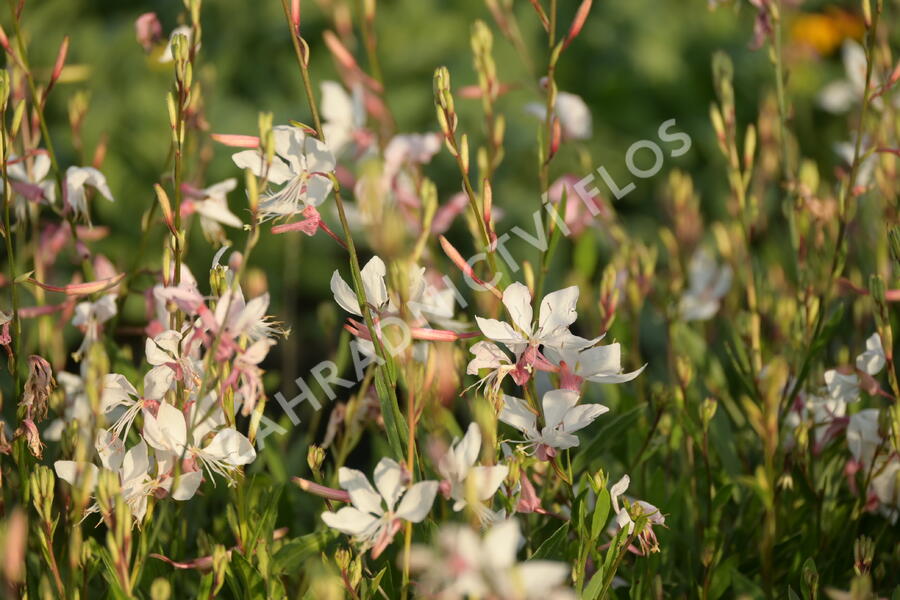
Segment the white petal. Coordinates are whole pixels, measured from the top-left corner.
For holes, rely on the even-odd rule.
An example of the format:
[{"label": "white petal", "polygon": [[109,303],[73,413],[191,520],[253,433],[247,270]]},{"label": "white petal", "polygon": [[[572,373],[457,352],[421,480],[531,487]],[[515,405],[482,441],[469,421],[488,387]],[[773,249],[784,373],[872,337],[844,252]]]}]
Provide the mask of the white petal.
[{"label": "white petal", "polygon": [[376,492],[362,472],[355,469],[341,467],[339,470],[339,481],[340,487],[348,492],[355,507],[368,513],[379,515],[383,514],[382,499],[380,495]]},{"label": "white petal", "polygon": [[367,302],[379,309],[388,302],[388,295],[386,285],[384,280],[386,273],[386,268],[384,263],[378,256],[374,256],[361,270],[361,276],[366,297]]},{"label": "white petal", "polygon": [[245,436],[234,429],[230,428],[225,428],[217,433],[206,447],[203,448],[203,452],[229,464],[236,466],[249,464],[255,459],[256,454],[251,443]]},{"label": "white petal", "polygon": [[353,507],[345,506],[340,509],[336,512],[326,512],[322,514],[322,520],[330,527],[348,535],[361,535],[371,528],[376,523],[377,518]]},{"label": "white petal", "polygon": [[171,451],[178,455],[182,455],[186,441],[186,425],[183,413],[167,402],[161,402],[156,418],[148,410],[144,410],[144,422],[143,437],[148,444],[157,449]]},{"label": "white petal", "polygon": [[518,333],[507,323],[493,319],[489,319],[476,316],[476,323],[483,334],[490,339],[509,345],[513,345],[526,343],[528,341]]},{"label": "white petal", "polygon": [[438,489],[438,482],[434,481],[423,481],[415,484],[410,487],[403,496],[397,509],[396,513],[396,517],[415,523],[422,521],[427,515],[431,508]]},{"label": "white petal", "polygon": [[478,499],[483,501],[492,498],[508,474],[509,468],[507,465],[497,465],[493,466],[474,466],[468,474],[474,481]]},{"label": "white petal", "polygon": [[468,427],[466,434],[460,442],[455,446],[455,455],[457,459],[457,471],[460,475],[464,475],[468,468],[475,464],[481,449],[482,438],[480,429],[477,423],[471,422]]},{"label": "white petal", "polygon": [[202,481],[203,476],[201,471],[191,471],[193,472],[183,473],[179,476],[175,489],[170,492],[172,498],[177,501],[184,501],[188,500],[194,496]]},{"label": "white petal", "polygon": [[563,429],[567,432],[572,433],[586,427],[601,415],[609,411],[608,407],[598,404],[585,404],[587,405],[576,406],[567,412],[563,420]]},{"label": "white petal", "polygon": [[518,398],[504,394],[503,399],[503,407],[499,415],[499,420],[512,426],[521,431],[532,439],[537,437],[536,424],[536,415],[530,410],[525,402]]},{"label": "white petal", "polygon": [[493,526],[486,534],[483,543],[484,555],[488,568],[499,570],[508,568],[515,564],[516,560],[515,556],[521,537],[519,525],[515,519],[509,519]]},{"label": "white petal", "polygon": [[388,511],[393,511],[397,501],[402,493],[403,485],[403,471],[400,465],[392,459],[386,457],[381,459],[375,468],[373,478],[376,488],[386,503]]},{"label": "white petal", "polygon": [[80,475],[84,477],[90,490],[96,485],[99,469],[91,463],[62,460],[54,462],[54,468],[58,477],[73,485],[77,483]]},{"label": "white petal", "polygon": [[479,370],[483,368],[487,368],[494,369],[499,367],[503,364],[510,364],[510,361],[506,354],[494,343],[485,341],[481,341],[473,345],[470,351],[475,357],[468,363],[466,373],[472,375],[477,375]]},{"label": "white petal", "polygon": [[567,332],[569,327],[577,318],[576,306],[579,296],[579,290],[576,285],[553,292],[545,296],[541,303],[539,318],[539,327],[538,334],[542,341],[546,338],[552,339]]},{"label": "white petal", "polygon": [[172,387],[175,381],[175,372],[169,367],[165,365],[161,365],[153,368],[144,376],[144,392],[143,394],[145,398],[158,400],[162,399],[165,395]]},{"label": "white petal", "polygon": [[330,286],[336,302],[346,311],[359,316],[363,316],[359,306],[356,294],[353,290],[341,277],[336,269],[331,278]]},{"label": "white petal", "polygon": [[552,390],[545,393],[543,397],[542,402],[545,423],[547,427],[554,428],[561,424],[567,413],[577,404],[579,397],[579,393],[571,390]]},{"label": "white petal", "polygon": [[265,160],[261,153],[257,150],[245,150],[232,155],[232,159],[235,165],[242,169],[249,169],[252,173],[258,177],[262,177],[267,176],[267,180],[274,185],[280,185],[292,179],[295,175],[284,161],[275,156],[267,172],[265,170]]},{"label": "white petal", "polygon": [[509,313],[514,324],[523,332],[527,335],[531,334],[533,330],[533,311],[531,305],[531,295],[527,287],[519,282],[514,282],[505,288],[503,295],[503,303]]}]

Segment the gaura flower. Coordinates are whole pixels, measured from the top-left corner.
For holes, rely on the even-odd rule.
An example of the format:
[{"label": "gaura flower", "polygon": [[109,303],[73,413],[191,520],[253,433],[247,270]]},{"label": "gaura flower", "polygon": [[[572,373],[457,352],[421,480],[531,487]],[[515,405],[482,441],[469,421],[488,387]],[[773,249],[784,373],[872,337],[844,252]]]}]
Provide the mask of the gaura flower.
[{"label": "gaura flower", "polygon": [[474,465],[480,452],[482,439],[480,429],[476,423],[470,423],[466,433],[462,440],[455,440],[437,465],[438,471],[443,478],[440,487],[445,496],[454,499],[453,510],[460,511],[473,499],[479,502],[472,507],[483,523],[489,523],[503,517],[504,513],[494,513],[487,504],[497,491],[510,470],[507,465],[481,466]]},{"label": "gaura flower", "polygon": [[883,443],[883,439],[879,432],[879,409],[865,409],[851,415],[847,426],[846,439],[848,447],[855,461],[865,469],[871,468],[875,457]]},{"label": "gaura flower", "polygon": [[191,458],[199,465],[205,468],[211,477],[214,471],[226,479],[230,485],[234,485],[238,467],[251,463],[257,456],[248,438],[232,428],[227,427],[217,430],[208,444],[201,446],[206,435],[213,432],[212,427],[208,420],[193,424],[190,431],[184,414],[169,403],[161,402],[156,416],[148,410],[144,410],[144,422],[143,437],[149,445],[158,450],[171,453],[175,457]]},{"label": "gaura flower", "polygon": [[733,273],[731,267],[726,264],[721,266],[717,265],[712,255],[703,248],[696,251],[692,257],[689,267],[689,286],[681,298],[678,309],[681,318],[686,321],[708,320],[713,317],[719,309],[721,300],[727,293],[731,285]]},{"label": "gaura flower", "polygon": [[358,84],[353,87],[352,95],[347,93],[341,84],[333,81],[322,81],[321,86],[322,93],[321,104],[321,112],[324,122],[322,126],[325,134],[326,143],[334,156],[339,156],[351,143],[364,137],[364,131],[366,116],[362,85]]},{"label": "gaura flower", "polygon": [[456,524],[445,525],[438,531],[435,548],[419,545],[413,546],[410,563],[412,569],[421,572],[418,583],[425,596],[451,600],[470,598],[488,598],[502,600],[574,600],[575,596],[564,584],[571,570],[566,563],[542,560],[516,561],[516,552],[524,541],[517,520],[509,519],[492,526],[482,538],[471,528]]},{"label": "gaura flower", "polygon": [[608,407],[598,404],[591,404],[576,406],[580,395],[576,392],[567,390],[552,390],[545,393],[542,400],[544,427],[539,431],[537,427],[537,416],[524,400],[507,395],[503,396],[503,407],[499,415],[499,419],[524,433],[526,446],[535,448],[536,456],[543,460],[554,457],[557,451],[579,446],[580,440],[574,433],[589,425],[598,417],[609,411]]},{"label": "gaura flower", "polygon": [[828,84],[819,92],[818,101],[821,107],[830,113],[845,113],[854,105],[862,101],[865,85],[867,62],[865,51],[859,43],[851,39],[846,39],[842,47],[842,57],[846,78]]},{"label": "gaura flower", "polygon": [[866,341],[866,350],[857,356],[856,361],[856,367],[861,371],[871,376],[877,375],[884,367],[886,363],[886,358],[880,335],[876,332],[871,335]]},{"label": "gaura flower", "polygon": [[144,397],[160,400],[172,387],[176,381],[182,381],[188,390],[198,387],[202,378],[200,374],[201,367],[192,350],[190,338],[174,330],[166,330],[153,338],[145,340],[145,357],[148,363],[153,367],[146,375],[144,381]]},{"label": "gaura flower", "polygon": [[[586,140],[592,137],[592,117],[589,109],[580,96],[566,92],[559,91],[557,94],[554,112],[559,119],[564,139],[574,140]],[[546,119],[546,103],[535,103],[526,104],[526,111],[541,119]]]},{"label": "gaura flower", "polygon": [[515,380],[520,386],[526,381],[533,365],[538,358],[538,347],[559,348],[565,346],[571,348],[584,348],[592,345],[601,338],[588,340],[574,336],[568,329],[577,317],[576,306],[580,291],[574,286],[553,292],[545,296],[541,302],[537,323],[533,323],[533,313],[530,293],[526,285],[516,282],[506,287],[503,293],[503,303],[514,324],[475,316],[478,326],[485,336],[508,347],[516,356],[518,369],[521,375]]},{"label": "gaura flower", "polygon": [[641,549],[641,553],[645,555],[649,552],[659,552],[659,545],[653,527],[657,525],[664,526],[666,520],[658,508],[642,500],[637,500],[631,503],[627,501],[620,504],[620,498],[622,498],[630,483],[630,477],[626,474],[615,484],[610,489],[611,499],[617,525],[621,529],[626,529],[629,535],[634,532],[636,520],[643,516],[648,519],[637,535]]},{"label": "gaura flower", "polygon": [[350,494],[352,505],[343,507],[335,512],[322,513],[322,520],[329,526],[353,537],[365,550],[372,548],[373,558],[377,557],[392,540],[404,521],[415,523],[421,522],[429,512],[438,489],[437,481],[419,481],[404,490],[405,475],[400,465],[392,459],[382,458],[376,467],[373,475],[377,493],[361,471],[344,467],[339,470],[339,485]]},{"label": "gaura flower", "polygon": [[82,329],[84,333],[84,338],[80,347],[73,355],[76,361],[80,361],[83,354],[91,345],[99,340],[102,330],[102,324],[117,314],[116,298],[115,294],[106,294],[95,302],[86,301],[78,303],[75,308],[75,313],[72,321],[73,325]]},{"label": "gaura flower", "polygon": [[275,154],[270,165],[259,150],[244,150],[233,155],[232,160],[239,168],[251,170],[257,177],[264,178],[271,184],[283,186],[278,190],[268,192],[260,203],[259,210],[263,219],[286,217],[301,212],[308,206],[318,206],[325,200],[332,188],[332,181],[327,175],[335,170],[335,158],[324,142],[305,134],[300,128],[289,126],[275,126],[273,131]]},{"label": "gaura flower", "polygon": [[87,207],[85,186],[90,186],[94,188],[104,197],[111,202],[115,201],[108,185],[105,177],[98,169],[91,167],[79,167],[71,166],[66,170],[64,203],[73,213],[76,219],[82,218],[90,225],[90,215]]},{"label": "gaura flower", "polygon": [[616,343],[606,345],[583,348],[570,348],[566,347],[554,348],[550,347],[545,349],[545,355],[551,361],[559,365],[561,374],[560,388],[570,390],[579,391],[584,380],[599,383],[615,384],[628,382],[634,379],[644,371],[646,364],[634,371],[626,373],[621,364],[621,345]]},{"label": "gaura flower", "polygon": [[238,181],[234,178],[230,178],[203,189],[196,189],[185,185],[185,198],[181,207],[182,217],[194,213],[199,215],[201,228],[207,240],[222,244],[225,240],[225,234],[222,225],[235,228],[242,228],[244,223],[228,209],[227,194],[235,189]]},{"label": "gaura flower", "polygon": [[[835,369],[827,370],[824,375],[826,386],[826,392],[829,398],[847,403],[859,401],[861,387],[871,393],[877,393],[878,385],[872,378],[880,373],[886,363],[886,358],[880,336],[877,332],[866,340],[866,350],[857,356],[855,362],[858,373],[845,373]],[[861,385],[861,379],[865,381],[866,385]]]},{"label": "gaura flower", "polygon": [[[377,313],[387,310],[393,313],[394,307],[389,297],[385,281],[386,267],[384,263],[378,256],[373,256],[361,270],[360,273],[367,302],[372,310]],[[359,316],[363,316],[356,294],[352,287],[346,283],[340,275],[338,270],[335,270],[331,279],[330,286],[336,302],[346,311]]]},{"label": "gaura flower", "polygon": [[[27,216],[27,201],[45,201],[49,204],[54,204],[56,197],[56,186],[52,179],[47,179],[51,166],[51,162],[47,153],[39,150],[34,156],[30,172],[24,159],[11,154],[8,162],[7,171],[12,189],[16,196],[15,209],[17,221],[23,221]],[[0,189],[0,195],[4,191]]]}]

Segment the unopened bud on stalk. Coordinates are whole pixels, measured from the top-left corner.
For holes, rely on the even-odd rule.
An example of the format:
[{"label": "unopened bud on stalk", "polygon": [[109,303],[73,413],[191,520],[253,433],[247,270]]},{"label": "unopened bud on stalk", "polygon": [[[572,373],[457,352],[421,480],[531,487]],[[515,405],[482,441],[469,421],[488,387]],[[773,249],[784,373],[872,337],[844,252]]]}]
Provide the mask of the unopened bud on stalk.
[{"label": "unopened bud on stalk", "polygon": [[749,171],[752,167],[754,163],[754,158],[756,149],[757,139],[756,130],[753,124],[749,124],[747,128],[745,135],[743,161],[745,171]]},{"label": "unopened bud on stalk", "polygon": [[177,231],[175,227],[173,212],[169,198],[162,186],[158,184],[154,184],[154,189],[162,212],[163,218],[169,230],[173,235],[177,235]]},{"label": "unopened bud on stalk", "polygon": [[11,55],[13,54],[9,41],[8,37],[5,32],[2,26],[0,26],[0,46],[2,46],[5,51]]},{"label": "unopened bud on stalk", "polygon": [[714,417],[717,411],[717,407],[718,403],[716,399],[712,397],[706,397],[701,406],[701,419],[704,430],[708,429],[709,424]]},{"label": "unopened bud on stalk", "polygon": [[227,570],[230,560],[231,554],[224,545],[217,544],[213,547],[212,556],[212,566],[215,583],[213,593],[214,595],[218,593],[224,584]]},{"label": "unopened bud on stalk", "polygon": [[307,461],[308,465],[313,473],[318,474],[325,459],[325,450],[321,447],[317,445],[311,445],[308,450]]},{"label": "unopened bud on stalk", "polygon": [[866,536],[860,536],[854,543],[854,571],[859,575],[863,575],[870,572],[875,552],[875,545],[872,539]]},{"label": "unopened bud on stalk", "polygon": [[468,139],[467,134],[463,134],[460,141],[459,145],[460,151],[460,158],[462,169],[464,173],[469,173],[469,150]]},{"label": "unopened bud on stalk", "polygon": [[17,104],[15,108],[10,128],[10,138],[15,138],[18,134],[24,117],[26,105],[26,100],[22,99]]},{"label": "unopened bud on stalk", "polygon": [[252,213],[255,214],[259,205],[259,192],[257,179],[251,170],[247,169],[245,172],[245,184],[248,201],[248,205]]},{"label": "unopened bud on stalk", "polygon": [[563,49],[567,48],[580,33],[589,14],[593,0],[583,0],[577,11],[575,16],[571,24],[563,46]]},{"label": "unopened bud on stalk", "polygon": [[46,524],[52,523],[52,506],[54,498],[54,490],[55,478],[53,473],[50,468],[39,464],[31,474],[30,480],[32,500],[35,509],[42,522]]},{"label": "unopened bud on stalk", "polygon": [[335,562],[338,568],[342,573],[346,573],[348,571],[352,558],[352,556],[349,550],[345,548],[339,548],[335,553]]},{"label": "unopened bud on stalk", "polygon": [[863,0],[861,1],[863,17],[866,28],[871,28],[872,24],[872,13],[871,4],[870,0]]},{"label": "unopened bud on stalk", "polygon": [[59,48],[53,70],[47,87],[42,98],[45,100],[53,87],[61,75],[63,69],[65,64],[69,46],[69,37],[67,36],[63,38],[63,39]]},{"label": "unopened bud on stalk", "polygon": [[3,69],[0,73],[0,107],[5,110],[8,102],[10,91],[10,81],[9,72]]},{"label": "unopened bud on stalk", "polygon": [[675,362],[675,369],[679,384],[683,388],[688,388],[692,381],[694,376],[693,366],[690,363],[689,359],[681,355],[677,355]]}]

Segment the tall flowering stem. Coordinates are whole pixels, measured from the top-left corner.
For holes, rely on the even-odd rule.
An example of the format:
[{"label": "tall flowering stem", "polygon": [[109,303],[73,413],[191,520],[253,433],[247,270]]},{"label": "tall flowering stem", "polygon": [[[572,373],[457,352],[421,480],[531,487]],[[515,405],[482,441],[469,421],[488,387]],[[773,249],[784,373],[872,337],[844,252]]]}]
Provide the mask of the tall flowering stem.
[{"label": "tall flowering stem", "polygon": [[12,189],[8,174],[7,165],[11,147],[6,119],[10,87],[9,72],[5,70],[0,73],[0,137],[0,169],[2,169],[3,187],[3,225],[10,281],[9,285],[12,311],[12,321],[13,355],[12,366],[14,382],[14,394],[18,395],[20,388],[20,346],[21,322],[19,314],[19,302],[15,251],[12,239],[11,221]]}]

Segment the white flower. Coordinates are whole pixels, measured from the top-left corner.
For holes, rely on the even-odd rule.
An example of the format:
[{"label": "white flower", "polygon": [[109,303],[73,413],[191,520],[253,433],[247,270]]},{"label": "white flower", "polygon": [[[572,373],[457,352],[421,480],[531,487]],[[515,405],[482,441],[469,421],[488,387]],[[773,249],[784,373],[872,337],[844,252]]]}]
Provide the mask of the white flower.
[{"label": "white flower", "polygon": [[392,179],[404,164],[426,164],[430,162],[434,155],[440,151],[443,143],[443,138],[441,134],[432,132],[421,134],[402,134],[393,136],[384,151],[384,177],[388,180]]},{"label": "white flower", "polygon": [[[385,282],[386,268],[384,263],[378,256],[374,256],[362,269],[360,273],[367,302],[372,310],[379,314],[382,310],[393,311],[393,306],[390,300]],[[336,302],[346,311],[359,316],[363,316],[354,290],[341,278],[339,271],[335,270],[331,279],[330,286]]]},{"label": "white flower", "polygon": [[446,495],[454,500],[453,511],[460,511],[467,505],[469,499],[475,499],[480,502],[473,507],[483,522],[491,522],[502,517],[503,513],[495,513],[482,503],[490,500],[497,491],[508,473],[508,465],[475,466],[481,447],[482,437],[477,423],[470,423],[466,433],[462,440],[456,440],[439,462],[437,466],[438,471],[443,478],[442,487],[446,486]]},{"label": "white flower", "polygon": [[[583,140],[590,139],[592,135],[592,117],[589,109],[580,96],[566,92],[558,92],[554,112],[559,119],[564,138]],[[541,119],[546,119],[546,105],[542,103],[528,103],[525,110]]]},{"label": "white flower", "polygon": [[865,85],[867,64],[866,53],[862,46],[854,40],[848,38],[844,42],[842,48],[842,57],[847,78],[831,82],[820,91],[818,98],[819,104],[827,111],[834,113],[845,113],[854,105],[862,101]]},{"label": "white flower", "polygon": [[106,294],[95,302],[86,301],[78,303],[75,308],[72,324],[84,330],[84,338],[80,347],[73,355],[76,361],[80,361],[83,354],[91,345],[99,340],[103,324],[117,314],[116,294]]},{"label": "white flower", "polygon": [[94,188],[104,197],[111,202],[115,201],[108,185],[105,177],[98,169],[91,167],[79,167],[71,166],[66,170],[64,202],[73,212],[76,219],[82,217],[90,224],[90,216],[87,208],[85,187],[89,185]]},{"label": "white flower", "polygon": [[873,470],[874,474],[870,487],[879,501],[879,512],[895,525],[900,517],[900,458],[895,454],[889,457],[880,457]]},{"label": "white flower", "polygon": [[190,207],[199,215],[201,227],[206,238],[211,241],[222,243],[225,239],[223,225],[235,228],[242,228],[244,223],[228,209],[227,194],[235,189],[238,181],[234,178],[230,178],[200,190],[196,190],[195,199],[190,200]]},{"label": "white flower", "polygon": [[438,489],[438,483],[434,481],[424,481],[416,483],[404,490],[404,473],[397,461],[383,457],[376,466],[374,473],[375,490],[361,471],[344,467],[339,470],[339,485],[350,494],[352,506],[345,506],[335,512],[322,513],[322,520],[329,526],[353,537],[364,549],[373,548],[373,555],[377,556],[391,541],[404,520],[414,523],[421,522],[429,512]]},{"label": "white flower", "polygon": [[876,332],[866,340],[866,350],[856,357],[856,368],[871,376],[875,376],[883,369],[886,363],[886,359],[880,335]]},{"label": "white flower", "polygon": [[[872,182],[873,176],[878,163],[878,155],[871,147],[871,143],[866,135],[864,136],[860,148],[860,162],[857,169],[855,184],[858,187],[867,188]],[[834,143],[834,151],[840,157],[847,169],[850,169],[856,159],[856,142],[854,137],[849,141]]]},{"label": "white flower", "polygon": [[515,282],[506,287],[503,293],[503,302],[513,322],[513,326],[506,322],[476,316],[476,321],[483,334],[490,339],[505,345],[518,357],[529,347],[535,349],[541,345],[552,348],[569,347],[588,347],[601,338],[586,340],[570,334],[569,327],[577,317],[576,307],[580,289],[573,286],[547,294],[541,302],[537,324],[533,323],[533,311],[531,305],[531,295],[527,287],[519,282]]},{"label": "white flower", "polygon": [[[26,160],[11,154],[8,164],[7,171],[16,200],[15,209],[17,220],[22,221],[27,217],[28,200],[35,201],[44,200],[49,204],[54,204],[56,197],[56,186],[52,179],[47,179],[51,166],[49,156],[46,152],[40,151],[34,155],[30,171],[26,168]],[[0,189],[0,195],[4,191]]]},{"label": "white flower", "polygon": [[[142,521],[146,512],[148,496],[158,489],[170,490],[172,482],[168,476],[159,471],[156,477],[150,476],[151,465],[146,444],[143,439],[126,452],[123,442],[117,437],[108,431],[100,429],[95,444],[103,468],[112,471],[118,475],[123,499],[129,504],[134,518],[138,524]],[[95,488],[99,475],[99,468],[91,462],[56,461],[54,467],[58,477],[73,485],[79,483],[79,477],[85,477],[85,483],[91,491]],[[202,479],[202,474],[198,471],[181,474],[178,489],[170,495],[176,500],[186,500],[193,496]],[[88,514],[99,511],[99,505],[95,502],[86,510]],[[164,465],[157,459],[158,470]]]},{"label": "white flower", "polygon": [[626,373],[621,365],[621,346],[617,343],[607,345],[584,348],[547,348],[545,352],[546,356],[561,367],[562,374],[561,388],[577,391],[580,387],[582,380],[586,380],[597,383],[604,383],[611,384],[624,383],[632,380],[642,373],[646,365],[634,371]]},{"label": "white flower", "polygon": [[826,391],[829,398],[847,403],[857,402],[860,392],[858,375],[852,374],[844,374],[834,369],[826,371],[824,375],[826,386]]},{"label": "white flower", "polygon": [[713,256],[702,248],[696,251],[692,257],[689,267],[689,286],[681,298],[679,305],[679,313],[685,321],[707,320],[713,317],[720,307],[720,301],[727,293],[730,288],[733,274],[730,266],[726,265],[718,266]]},{"label": "white flower", "polygon": [[275,325],[266,314],[271,299],[267,291],[246,303],[241,288],[227,290],[217,301],[215,312],[215,319],[219,326],[233,338],[238,339],[244,336],[252,342],[275,336]]},{"label": "white flower", "polygon": [[647,522],[639,533],[638,537],[643,553],[659,551],[656,535],[653,531],[653,525],[665,525],[665,519],[659,509],[648,503],[638,499],[629,505],[625,503],[620,504],[619,500],[627,489],[630,483],[630,477],[626,474],[615,484],[610,489],[610,493],[613,509],[616,515],[617,526],[621,529],[626,529],[629,535],[634,532],[636,518],[643,516],[647,518]]},{"label": "white flower", "polygon": [[147,361],[153,367],[144,377],[144,397],[160,400],[170,390],[177,380],[182,381],[188,390],[198,387],[202,379],[199,362],[194,359],[188,349],[189,342],[178,332],[174,330],[166,330],[151,339],[145,340],[145,357]]},{"label": "white flower", "polygon": [[321,86],[322,93],[321,104],[321,112],[324,122],[322,126],[324,132],[327,145],[335,156],[339,156],[354,140],[358,131],[362,130],[365,126],[366,116],[362,85],[358,84],[353,87],[352,96],[346,92],[342,85],[333,81],[322,81]]},{"label": "white flower", "polygon": [[[212,425],[205,419],[201,422],[194,424],[189,432],[188,423],[183,413],[172,405],[161,401],[156,417],[148,410],[144,410],[144,423],[143,436],[147,443],[155,449],[170,453],[176,457],[194,458],[198,464],[207,469],[212,478],[213,471],[224,477],[231,484],[235,483],[237,467],[251,463],[255,459],[256,454],[250,441],[235,429],[226,427],[217,431],[210,442],[204,446],[200,446],[207,433],[212,433]],[[194,408],[199,413],[205,412],[205,407]]]},{"label": "white flower", "polygon": [[265,218],[289,216],[300,212],[308,206],[317,206],[323,202],[332,189],[332,181],[328,176],[335,168],[334,156],[325,144],[316,138],[306,135],[301,129],[290,126],[275,126],[273,130],[275,153],[271,165],[267,165],[264,157],[259,150],[245,150],[232,155],[233,162],[242,169],[249,169],[258,177],[265,178],[270,184],[283,185],[279,190],[267,193],[259,207],[261,215]]},{"label": "white flower", "polygon": [[850,416],[846,432],[846,438],[848,447],[856,462],[861,464],[863,469],[869,469],[883,441],[879,431],[879,409],[864,409]]},{"label": "white flower", "polygon": [[535,446],[539,458],[553,457],[558,450],[579,446],[580,440],[574,433],[589,425],[598,417],[609,411],[608,407],[598,404],[589,404],[576,406],[580,394],[569,390],[552,390],[545,393],[542,400],[544,427],[538,432],[537,425],[537,416],[524,400],[506,395],[502,396],[504,404],[499,416],[500,420],[514,427],[523,433],[528,446]]},{"label": "white flower", "polygon": [[524,541],[517,520],[511,519],[496,524],[487,531],[483,539],[470,528],[456,524],[444,525],[438,532],[435,549],[418,545],[413,548],[411,555],[411,568],[423,572],[419,579],[419,584],[426,595],[447,600],[470,598],[490,598],[500,600],[567,600],[575,597],[571,590],[563,587],[571,569],[566,563],[542,560],[516,561],[516,552]]}]

